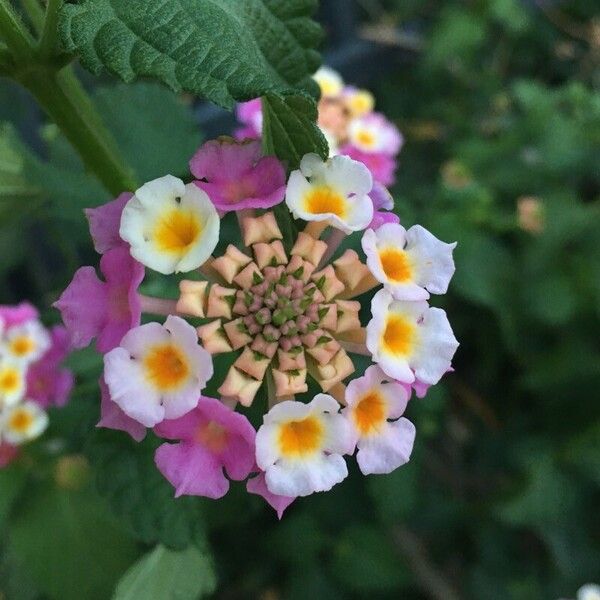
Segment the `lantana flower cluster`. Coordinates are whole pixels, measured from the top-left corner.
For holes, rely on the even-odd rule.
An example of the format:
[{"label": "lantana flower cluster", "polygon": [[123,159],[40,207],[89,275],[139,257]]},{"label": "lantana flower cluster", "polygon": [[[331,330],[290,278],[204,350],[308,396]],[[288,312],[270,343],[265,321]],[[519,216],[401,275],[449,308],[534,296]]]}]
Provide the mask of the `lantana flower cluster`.
[{"label": "lantana flower cluster", "polygon": [[[323,66],[313,76],[320,88],[321,96],[318,105],[318,124],[328,143],[331,157],[339,154],[348,156],[366,165],[370,171],[376,183],[388,187],[394,183],[398,155],[404,142],[403,137],[397,127],[382,114],[374,110],[375,100],[371,92],[346,84],[340,74],[328,67]],[[261,98],[237,105],[236,116],[243,125],[236,130],[236,138],[241,139],[249,138],[256,139],[261,137],[263,124]]]},{"label": "lantana flower cluster", "polygon": [[37,310],[31,305],[25,302],[15,306],[0,306],[0,467],[4,467],[18,455],[20,446],[39,437],[48,426],[48,417],[45,409],[51,406],[62,406],[67,403],[73,384],[73,374],[61,365],[70,348],[69,335],[64,327],[56,326],[49,330],[41,324]]},{"label": "lantana flower cluster", "polygon": [[[348,475],[347,459],[354,454],[363,474],[388,473],[410,460],[416,427],[403,415],[414,389],[420,397],[450,369],[457,343],[444,311],[428,305],[430,294],[444,294],[454,271],[452,248],[418,225],[406,230],[391,212],[391,196],[374,187],[372,174],[365,165],[341,154],[325,160],[308,153],[289,175],[277,157],[262,155],[260,141],[223,138],[206,142],[189,161],[193,180],[187,183],[169,174],[86,213],[100,261],[100,277],[92,267],[82,267],[56,304],[76,346],[87,346],[93,338],[104,356],[100,426],[123,430],[139,441],[151,430],[164,441],[154,454],[157,467],[175,489],[175,493],[220,498],[229,490],[230,480],[247,480],[247,491],[263,496],[280,514],[297,497],[328,490]],[[146,269],[177,278],[180,293],[176,299],[149,297],[138,292]],[[234,211],[240,229],[237,243],[218,249],[222,216]],[[374,361],[361,376],[356,376],[356,357],[363,355]],[[163,316],[165,320],[142,322],[142,313]],[[209,380],[218,398],[202,394]],[[254,426],[247,417],[250,413],[261,415]]]}]

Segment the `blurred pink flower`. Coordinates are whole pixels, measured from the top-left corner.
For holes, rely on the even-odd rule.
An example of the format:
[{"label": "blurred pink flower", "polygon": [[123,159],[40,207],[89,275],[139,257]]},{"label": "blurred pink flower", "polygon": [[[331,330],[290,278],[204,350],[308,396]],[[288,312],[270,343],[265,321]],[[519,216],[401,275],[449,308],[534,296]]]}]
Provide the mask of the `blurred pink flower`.
[{"label": "blurred pink flower", "polygon": [[38,311],[34,306],[27,302],[22,302],[17,305],[0,305],[0,323],[6,328],[22,324],[28,321],[38,318]]},{"label": "blurred pink flower", "polygon": [[51,331],[51,347],[40,359],[29,367],[27,374],[27,387],[26,396],[44,408],[51,406],[64,406],[67,402],[74,383],[74,378],[71,371],[59,365],[70,352],[71,346],[69,334],[63,326],[54,326]]},{"label": "blurred pink flower", "polygon": [[90,234],[93,240],[95,249],[99,254],[103,254],[114,248],[126,244],[119,236],[120,221],[123,209],[128,200],[134,195],[130,192],[126,192],[119,195],[116,199],[98,207],[94,208],[85,209],[85,213],[89,223]]},{"label": "blurred pink flower", "polygon": [[395,172],[397,165],[396,161],[394,157],[382,152],[371,153],[365,152],[350,144],[346,144],[340,148],[339,153],[350,157],[366,165],[375,180],[386,186],[392,185],[395,181]]}]

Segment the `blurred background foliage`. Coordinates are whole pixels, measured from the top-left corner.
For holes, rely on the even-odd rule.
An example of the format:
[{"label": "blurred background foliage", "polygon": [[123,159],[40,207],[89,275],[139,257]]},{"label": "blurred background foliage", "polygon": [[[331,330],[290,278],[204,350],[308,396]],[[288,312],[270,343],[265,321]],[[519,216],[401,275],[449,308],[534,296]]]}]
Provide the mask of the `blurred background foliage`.
[{"label": "blurred background foliage", "polygon": [[[597,4],[588,0],[523,2],[516,0],[361,0],[364,36],[390,47],[408,60],[370,84],[380,109],[398,124],[406,138],[394,194],[403,225],[422,224],[446,241],[458,240],[456,276],[444,304],[460,342],[454,373],[407,409],[419,432],[411,463],[390,475],[364,478],[355,471],[331,492],[296,501],[280,523],[259,497],[249,497],[239,484],[219,503],[190,498],[172,499],[172,490],[152,464],[154,440],[137,445],[119,432],[97,431],[99,357],[87,349],[69,360],[79,380],[71,405],[51,415],[51,430],[19,462],[0,472],[0,589],[5,599],[192,599],[197,597],[282,599],[403,598],[526,600],[572,598],[583,583],[600,580],[600,348],[598,344],[600,301],[600,17]],[[50,306],[80,264],[97,264],[81,209],[109,199],[51,123],[32,131],[32,110],[23,93],[2,80],[0,92],[0,297],[4,304],[27,298],[39,305],[48,325],[59,318]],[[121,85],[102,81],[93,92],[102,114],[141,182],[169,172],[186,177],[187,161],[202,139],[190,102],[154,84]],[[157,279],[145,282],[147,291],[170,294]],[[343,74],[349,82],[365,80],[367,75],[347,69]]]}]

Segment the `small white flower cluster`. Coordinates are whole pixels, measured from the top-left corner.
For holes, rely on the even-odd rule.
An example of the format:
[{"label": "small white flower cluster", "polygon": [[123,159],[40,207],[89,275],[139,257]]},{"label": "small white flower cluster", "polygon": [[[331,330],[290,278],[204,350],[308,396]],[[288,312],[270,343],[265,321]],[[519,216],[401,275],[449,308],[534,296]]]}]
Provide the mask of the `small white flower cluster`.
[{"label": "small white flower cluster", "polygon": [[36,318],[5,328],[4,322],[0,322],[0,442],[14,446],[19,445],[36,438],[46,429],[48,422],[47,414],[38,404],[26,398],[28,369],[31,365],[42,357],[52,344],[49,333]]}]

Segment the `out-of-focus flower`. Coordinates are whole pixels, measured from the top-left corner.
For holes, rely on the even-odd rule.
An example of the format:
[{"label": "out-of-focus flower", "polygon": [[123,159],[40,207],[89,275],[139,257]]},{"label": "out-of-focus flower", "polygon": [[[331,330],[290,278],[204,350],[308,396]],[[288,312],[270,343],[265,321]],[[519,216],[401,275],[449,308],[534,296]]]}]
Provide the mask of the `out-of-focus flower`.
[{"label": "out-of-focus flower", "polygon": [[25,401],[16,405],[8,407],[3,411],[0,420],[0,427],[3,441],[9,444],[18,445],[36,438],[45,430],[48,424],[48,417],[44,410],[34,402],[30,401]]},{"label": "out-of-focus flower", "polygon": [[0,407],[12,406],[20,401],[23,397],[26,385],[25,377],[27,368],[23,365],[5,358],[0,358]]},{"label": "out-of-focus flower", "polygon": [[319,394],[308,404],[292,401],[285,401],[276,405],[265,415],[263,424],[257,432],[256,443],[257,464],[265,473],[265,479],[269,492],[289,497],[310,495],[314,492],[327,491],[347,477],[348,471],[343,455],[352,452],[351,435],[347,421],[338,413],[339,405],[335,399],[325,394]]},{"label": "out-of-focus flower", "polygon": [[27,302],[21,302],[20,304],[12,306],[13,305],[0,305],[0,331],[7,330],[11,327],[24,324],[24,323],[38,318],[38,311],[34,306]]},{"label": "out-of-focus flower", "polygon": [[343,91],[344,87],[343,79],[341,77],[336,71],[326,66],[321,66],[313,77],[319,86],[323,97],[331,97],[338,96]]},{"label": "out-of-focus flower", "polygon": [[370,172],[362,164],[340,155],[323,162],[316,154],[308,154],[302,159],[299,170],[293,171],[290,175],[286,195],[286,203],[294,216],[308,221],[323,221],[348,233],[366,228],[373,218],[373,205],[368,195],[372,187],[372,178]]},{"label": "out-of-focus flower", "polygon": [[218,242],[219,230],[219,220],[215,207],[204,191],[194,184],[184,184],[180,179],[168,175],[143,185],[127,203],[123,210],[119,232],[122,239],[130,243],[132,256],[147,267],[164,274],[170,274],[176,272],[188,272],[198,267],[208,259]]},{"label": "out-of-focus flower", "polygon": [[442,242],[421,226],[416,225],[407,230],[399,224],[388,223],[379,227],[376,231],[369,229],[363,234],[362,247],[367,257],[367,265],[376,279],[382,283],[391,293],[394,298],[401,300],[424,300],[429,298],[429,293],[445,294],[455,269],[452,253],[457,243],[450,244]]},{"label": "out-of-focus flower", "polygon": [[187,495],[198,495],[215,499],[224,496],[229,488],[229,483],[225,475],[234,480],[245,480],[254,466],[254,450],[255,430],[244,416],[232,410],[213,398],[201,397],[195,409],[175,420],[165,420],[156,427],[155,431],[160,437],[173,440],[180,440],[175,444],[165,443],[156,450],[155,459],[158,468],[175,488],[176,496]]},{"label": "out-of-focus flower", "polygon": [[39,359],[48,349],[51,343],[49,334],[37,319],[32,319],[6,329],[4,342],[0,348],[0,354],[12,362],[22,364],[29,364]]},{"label": "out-of-focus flower", "polygon": [[93,267],[81,267],[75,274],[73,279],[54,306],[60,311],[74,347],[79,348],[87,346],[96,336],[98,351],[105,352],[117,346],[125,333],[140,323],[141,309],[141,301],[137,291],[140,284],[144,277],[144,267],[132,258],[127,247],[122,245],[107,251],[101,258],[100,269],[106,281],[99,280]]},{"label": "out-of-focus flower", "polygon": [[379,290],[372,299],[371,310],[373,317],[367,326],[366,344],[375,361],[389,377],[404,383],[413,383],[417,378],[423,383],[436,384],[450,367],[452,358],[458,346],[445,312],[441,309],[429,307],[426,301],[396,301],[387,290]]},{"label": "out-of-focus flower", "polygon": [[[237,142],[230,138],[220,138],[205,143],[190,160],[190,170],[197,179],[194,183],[207,193],[214,206],[222,213],[252,208],[269,208],[283,201],[285,193],[286,175],[283,166],[277,158],[272,156],[262,156],[261,142],[252,140]],[[224,170],[223,165],[228,165]]]},{"label": "out-of-focus flower", "polygon": [[345,144],[340,147],[339,152],[341,155],[345,155],[355,160],[364,164],[369,170],[375,180],[386,186],[391,186],[395,181],[396,160],[391,156],[385,153],[365,152],[354,146],[349,144]]},{"label": "out-of-focus flower", "polygon": [[105,355],[104,360],[105,368],[104,375],[111,397],[127,415],[149,428],[166,419],[175,419],[194,409],[201,391],[213,374],[212,360],[207,351],[200,346],[194,328],[178,316],[169,316],[164,325],[149,323],[130,330],[122,339],[120,345]]},{"label": "out-of-focus flower", "polygon": [[539,198],[532,196],[522,196],[517,201],[517,206],[518,222],[521,229],[533,234],[538,234],[542,232],[545,226],[544,209],[543,203]]},{"label": "out-of-focus flower", "polygon": [[403,143],[403,139],[398,129],[381,114],[371,113],[371,114],[355,119],[351,123],[348,128],[348,143],[364,153],[381,153],[390,156],[396,155],[399,151]]},{"label": "out-of-focus flower", "polygon": [[71,349],[70,337],[66,329],[61,326],[55,326],[50,331],[51,346],[40,359],[29,367],[26,377],[27,386],[26,391],[26,397],[34,401],[43,408],[51,406],[64,406],[68,400],[74,384],[73,372],[61,366]]},{"label": "out-of-focus flower", "polygon": [[600,600],[600,586],[596,584],[590,583],[584,585],[578,590],[576,600]]},{"label": "out-of-focus flower", "polygon": [[246,102],[238,104],[236,108],[236,117],[244,126],[236,130],[235,137],[240,140],[247,139],[256,139],[261,137],[263,121],[262,112],[261,98],[257,98]]},{"label": "out-of-focus flower", "polygon": [[450,188],[459,189],[463,189],[472,183],[472,177],[468,168],[462,163],[456,160],[450,160],[443,164],[441,168],[441,173],[444,184]]}]

